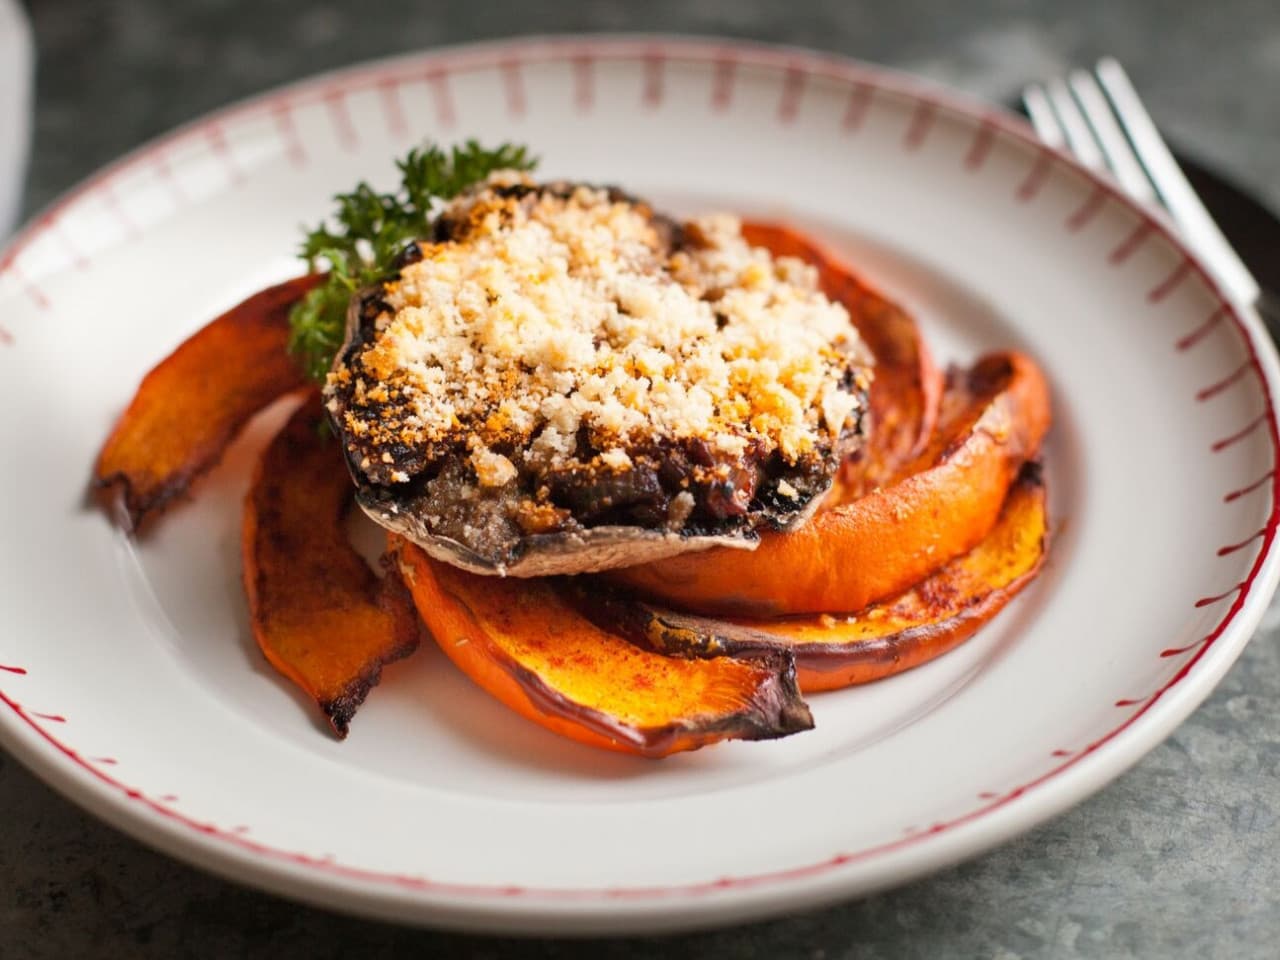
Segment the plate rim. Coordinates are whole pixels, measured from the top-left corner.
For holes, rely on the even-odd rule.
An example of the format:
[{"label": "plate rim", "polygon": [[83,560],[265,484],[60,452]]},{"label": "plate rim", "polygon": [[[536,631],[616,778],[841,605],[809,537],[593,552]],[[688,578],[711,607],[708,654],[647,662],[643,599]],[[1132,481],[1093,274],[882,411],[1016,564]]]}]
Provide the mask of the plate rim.
[{"label": "plate rim", "polygon": [[[14,269],[18,258],[66,210],[107,183],[193,136],[206,136],[226,121],[399,79],[416,67],[415,79],[436,70],[581,59],[722,62],[779,69],[800,77],[819,76],[913,98],[925,107],[963,115],[984,130],[1012,138],[1035,151],[1035,169],[1065,168],[1092,185],[1095,194],[1129,209],[1143,231],[1163,237],[1219,303],[1219,312],[1237,327],[1266,405],[1254,428],[1264,424],[1273,453],[1270,509],[1257,556],[1227,612],[1186,662],[1130,715],[1091,744],[1021,786],[929,830],[798,867],[679,885],[625,888],[535,888],[439,882],[363,869],[279,849],[191,819],[91,765],[0,689],[0,745],[59,793],[122,831],[176,858],[235,880],[346,912],[466,929],[561,930],[561,921],[594,918],[593,931],[631,929],[685,929],[780,912],[794,906],[816,906],[901,883],[978,853],[1064,811],[1124,772],[1165,737],[1211,692],[1251,637],[1280,578],[1274,542],[1280,519],[1280,446],[1275,399],[1280,393],[1280,361],[1260,319],[1249,306],[1233,302],[1163,217],[1144,208],[1060,151],[1040,143],[1026,124],[997,106],[903,71],[821,51],[728,38],[655,34],[571,34],[512,38],[436,47],[359,62],[285,83],[201,115],[136,147],[68,189],[28,220],[0,250],[0,276],[10,269],[31,293],[33,286]],[[854,873],[845,868],[878,860],[879,872]]]}]

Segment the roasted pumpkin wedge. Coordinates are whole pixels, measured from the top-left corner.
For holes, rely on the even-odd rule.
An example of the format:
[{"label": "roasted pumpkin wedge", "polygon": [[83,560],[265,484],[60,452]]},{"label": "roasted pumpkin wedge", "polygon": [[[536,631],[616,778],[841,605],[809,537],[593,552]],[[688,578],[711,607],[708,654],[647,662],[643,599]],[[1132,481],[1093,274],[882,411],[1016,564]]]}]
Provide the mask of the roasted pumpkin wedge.
[{"label": "roasted pumpkin wedge", "polygon": [[739,625],[758,628],[784,640],[796,656],[800,685],[806,693],[834,689],[884,678],[929,661],[969,639],[1035,578],[1045,559],[1049,539],[1045,489],[1038,464],[1026,464],[1011,490],[994,529],[975,547],[895,599],[870,607],[856,616],[800,618],[771,623],[745,621]]},{"label": "roasted pumpkin wedge", "polygon": [[309,274],[266,289],[243,301],[199,330],[147,374],[100,452],[92,479],[97,495],[121,526],[137,531],[147,518],[184,493],[199,476],[211,469],[245,423],[269,403],[305,384],[299,366],[287,351],[289,310],[321,277]]},{"label": "roasted pumpkin wedge", "polygon": [[749,242],[767,249],[776,256],[791,256],[805,261],[817,268],[820,286],[829,298],[843,304],[875,360],[875,375],[868,396],[870,427],[865,444],[849,459],[825,505],[830,506],[853,499],[892,480],[906,464],[921,453],[935,428],[944,380],[912,316],[868,285],[835,253],[790,226],[750,221],[743,223],[743,235]]},{"label": "roasted pumpkin wedge", "polygon": [[1048,534],[1044,487],[1037,464],[1027,464],[1012,489],[995,526],[980,544],[893,600],[870,607],[853,616],[822,615],[769,620],[753,619],[719,620],[660,608],[639,599],[616,595],[581,580],[566,587],[574,605],[599,626],[674,656],[759,656],[770,650],[786,649],[796,656],[800,686],[806,694],[877,680],[924,663],[959,645],[999,612],[1038,572],[1045,556]]},{"label": "roasted pumpkin wedge", "polygon": [[814,723],[796,685],[793,655],[781,649],[738,658],[689,659],[668,657],[595,626],[572,606],[549,578],[523,580],[475,575],[428,557],[421,549],[403,538],[396,538],[400,570],[422,616],[440,647],[473,681],[518,713],[550,730],[586,744],[654,758],[728,739],[772,739],[811,728]]},{"label": "roasted pumpkin wedge", "polygon": [[318,394],[314,392],[263,452],[244,506],[242,543],[243,574],[255,640],[270,663],[317,702],[338,737],[346,737],[351,717],[380,678],[383,665],[408,655],[418,646],[420,627],[411,599],[393,568],[380,580],[348,542],[343,520],[354,501],[337,439],[320,432],[323,414]]},{"label": "roasted pumpkin wedge", "polygon": [[945,407],[952,413],[920,460],[921,468],[895,483],[815,516],[807,525],[793,531],[763,534],[757,551],[747,554],[717,549],[612,572],[612,578],[638,593],[696,612],[729,615],[774,616],[809,613],[853,612],[902,592],[944,564],[973,548],[993,527],[1008,490],[1021,465],[1036,454],[1049,424],[1049,396],[1046,382],[1034,362],[1019,353],[990,354],[954,380]]}]

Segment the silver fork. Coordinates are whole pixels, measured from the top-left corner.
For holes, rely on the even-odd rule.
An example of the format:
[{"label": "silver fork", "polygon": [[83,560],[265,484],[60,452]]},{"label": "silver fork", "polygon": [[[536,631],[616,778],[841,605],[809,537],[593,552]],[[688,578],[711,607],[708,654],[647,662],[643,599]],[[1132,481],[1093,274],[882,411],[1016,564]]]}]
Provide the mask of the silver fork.
[{"label": "silver fork", "polygon": [[1067,76],[1029,85],[1023,90],[1023,103],[1037,133],[1045,143],[1071,152],[1085,167],[1110,173],[1125,192],[1142,203],[1163,207],[1189,245],[1200,255],[1231,298],[1272,313],[1259,284],[1222,233],[1178,165],[1121,65],[1114,58],[1103,58],[1092,71],[1072,70]]}]

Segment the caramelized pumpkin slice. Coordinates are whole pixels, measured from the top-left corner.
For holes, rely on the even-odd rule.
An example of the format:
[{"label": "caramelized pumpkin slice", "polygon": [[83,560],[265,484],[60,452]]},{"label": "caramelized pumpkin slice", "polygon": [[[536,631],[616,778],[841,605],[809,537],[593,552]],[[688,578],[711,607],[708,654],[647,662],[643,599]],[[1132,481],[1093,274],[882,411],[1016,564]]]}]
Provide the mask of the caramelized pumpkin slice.
[{"label": "caramelized pumpkin slice", "polygon": [[808,693],[873,681],[911,668],[943,654],[973,636],[1038,574],[1048,546],[1046,498],[1038,464],[1027,464],[1012,489],[994,528],[977,546],[893,600],[873,606],[852,617],[823,616],[775,621],[739,621],[740,626],[761,630],[784,641],[796,655],[800,686]]},{"label": "caramelized pumpkin slice", "polygon": [[647,597],[703,613],[762,616],[856,611],[907,589],[939,567],[973,548],[993,528],[1008,490],[1021,465],[1036,454],[1049,424],[1049,394],[1043,375],[1030,359],[1017,353],[988,355],[955,384],[948,406],[955,410],[920,461],[929,465],[896,482],[817,515],[795,531],[764,533],[755,552],[714,549],[613,572],[612,578]]},{"label": "caramelized pumpkin slice", "polygon": [[603,629],[611,629],[674,656],[759,655],[768,650],[787,649],[796,656],[800,686],[807,694],[877,680],[924,663],[959,645],[999,612],[1040,570],[1047,546],[1045,495],[1038,465],[1027,464],[1012,489],[995,526],[980,544],[893,600],[848,617],[816,616],[775,620],[718,620],[661,609],[646,603],[617,597],[584,584],[572,586],[575,605]]},{"label": "caramelized pumpkin slice", "polygon": [[912,316],[865,284],[835,253],[796,230],[779,224],[744,222],[742,232],[750,243],[764,247],[776,256],[792,256],[808,262],[817,268],[821,285],[828,297],[845,305],[855,326],[876,360],[875,375],[869,395],[870,431],[866,442],[857,455],[846,464],[830,503],[845,502],[892,480],[905,465],[922,452],[935,427],[942,390],[943,379]]},{"label": "caramelized pumpkin slice", "polygon": [[99,454],[93,482],[100,499],[122,526],[136,531],[147,517],[184,493],[196,478],[213,467],[237,433],[253,415],[279,397],[302,386],[305,381],[296,362],[287,354],[289,308],[321,279],[310,274],[261,291],[204,326],[148,373]]},{"label": "caramelized pumpkin slice", "polygon": [[264,451],[245,503],[242,543],[244,580],[256,642],[270,663],[317,702],[339,738],[347,736],[349,722],[371,688],[379,682],[382,665],[410,654],[418,646],[420,625],[408,593],[393,569],[380,580],[348,541],[343,522],[354,495],[338,441],[318,430],[323,414],[318,394],[313,393]]},{"label": "caramelized pumpkin slice", "polygon": [[749,658],[671,659],[596,627],[571,606],[550,579],[521,580],[474,575],[434,560],[403,538],[396,547],[401,570],[422,616],[442,650],[478,685],[529,720],[582,743],[655,758],[727,739],[771,739],[812,728],[812,718],[797,689],[792,654],[774,649]]}]

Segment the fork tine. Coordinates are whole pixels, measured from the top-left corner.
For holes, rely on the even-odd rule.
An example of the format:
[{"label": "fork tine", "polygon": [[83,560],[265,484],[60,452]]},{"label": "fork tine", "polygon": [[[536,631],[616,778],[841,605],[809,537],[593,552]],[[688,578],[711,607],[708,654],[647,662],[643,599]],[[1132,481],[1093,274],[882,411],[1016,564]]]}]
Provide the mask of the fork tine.
[{"label": "fork tine", "polygon": [[1124,190],[1135,199],[1145,203],[1156,203],[1158,196],[1150,180],[1135,156],[1132,147],[1117,122],[1106,96],[1092,75],[1082,70],[1075,70],[1068,75],[1068,84],[1080,105],[1085,119],[1090,126],[1110,169]]},{"label": "fork tine", "polygon": [[1259,287],[1197,196],[1166,145],[1120,64],[1112,58],[1105,58],[1097,64],[1095,73],[1114,110],[1121,127],[1128,137],[1139,160],[1176,223],[1206,259],[1226,288],[1241,300],[1253,303],[1259,296]]},{"label": "fork tine", "polygon": [[1049,102],[1065,133],[1068,147],[1082,165],[1093,170],[1105,169],[1104,157],[1090,127],[1064,81],[1057,77],[1046,82],[1046,90]]},{"label": "fork tine", "polygon": [[1066,147],[1065,135],[1053,112],[1044,89],[1037,84],[1030,84],[1023,90],[1023,104],[1035,130],[1041,141],[1050,146],[1061,149]]}]

